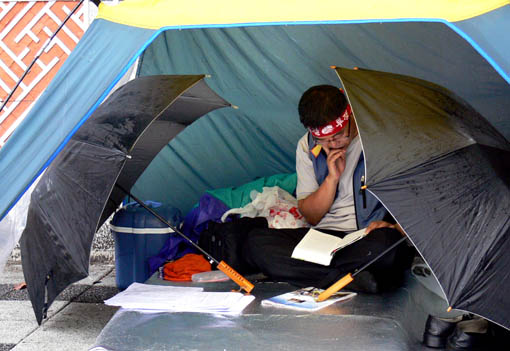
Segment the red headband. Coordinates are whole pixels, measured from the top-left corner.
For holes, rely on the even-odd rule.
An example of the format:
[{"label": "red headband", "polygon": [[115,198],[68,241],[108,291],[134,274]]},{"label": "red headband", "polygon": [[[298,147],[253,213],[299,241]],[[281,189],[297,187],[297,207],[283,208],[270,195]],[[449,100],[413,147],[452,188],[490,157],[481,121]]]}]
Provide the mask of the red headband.
[{"label": "red headband", "polygon": [[327,124],[318,128],[308,128],[311,133],[314,137],[326,137],[337,133],[341,131],[347,124],[347,122],[352,111],[350,105],[348,104],[343,114],[334,120]]}]

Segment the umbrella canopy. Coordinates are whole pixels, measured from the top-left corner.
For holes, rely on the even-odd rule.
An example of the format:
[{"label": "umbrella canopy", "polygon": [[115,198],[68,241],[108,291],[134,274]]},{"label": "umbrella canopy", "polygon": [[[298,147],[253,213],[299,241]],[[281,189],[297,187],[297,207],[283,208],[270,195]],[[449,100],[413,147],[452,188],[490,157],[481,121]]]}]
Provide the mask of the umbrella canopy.
[{"label": "umbrella canopy", "polygon": [[510,242],[510,143],[477,112],[468,104],[443,87],[415,78],[376,71],[336,68],[354,112],[365,155],[366,169],[366,183],[370,192],[376,195],[397,220],[433,271],[452,307],[480,315],[506,327],[510,328],[510,299],[507,294],[510,284],[508,277]]},{"label": "umbrella canopy", "polygon": [[230,105],[209,88],[203,80],[204,75],[171,76],[162,75],[137,78],[121,87],[106,100],[77,132],[44,174],[33,193],[28,213],[27,224],[20,241],[23,269],[30,297],[38,323],[42,320],[45,311],[61,291],[74,282],[88,276],[90,249],[95,232],[118,207],[125,196],[115,185],[130,189],[152,160],[177,134],[201,116],[212,110]]}]

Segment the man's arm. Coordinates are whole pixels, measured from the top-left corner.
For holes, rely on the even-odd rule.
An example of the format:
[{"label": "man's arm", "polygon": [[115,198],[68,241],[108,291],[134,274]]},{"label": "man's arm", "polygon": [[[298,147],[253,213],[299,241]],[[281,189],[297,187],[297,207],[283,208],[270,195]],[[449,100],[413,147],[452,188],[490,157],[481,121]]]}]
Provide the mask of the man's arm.
[{"label": "man's arm", "polygon": [[298,201],[298,208],[310,225],[317,225],[331,207],[334,201],[340,177],[345,167],[345,150],[335,150],[331,151],[326,148],[324,148],[327,154],[328,174],[324,181],[317,190],[309,195],[305,198]]},{"label": "man's arm", "polygon": [[298,201],[298,208],[310,225],[317,225],[320,221],[329,210],[334,200],[338,182],[335,184],[334,180],[328,180],[327,176],[324,181],[318,189],[307,197]]}]

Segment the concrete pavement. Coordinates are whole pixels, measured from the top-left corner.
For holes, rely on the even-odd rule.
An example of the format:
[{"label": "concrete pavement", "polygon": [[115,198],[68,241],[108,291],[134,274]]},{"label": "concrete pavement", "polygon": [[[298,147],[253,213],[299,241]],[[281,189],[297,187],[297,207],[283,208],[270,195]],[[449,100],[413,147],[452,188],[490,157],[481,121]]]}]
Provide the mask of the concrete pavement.
[{"label": "concrete pavement", "polygon": [[59,295],[48,311],[48,318],[38,327],[28,296],[27,290],[14,290],[15,285],[22,283],[24,279],[20,262],[9,262],[0,277],[0,351],[12,350],[17,351],[40,350],[87,350],[93,346],[97,336],[116,311],[117,307],[105,306],[102,301],[118,293],[115,283],[115,270],[114,265],[106,263],[91,264],[88,277],[72,285]]}]

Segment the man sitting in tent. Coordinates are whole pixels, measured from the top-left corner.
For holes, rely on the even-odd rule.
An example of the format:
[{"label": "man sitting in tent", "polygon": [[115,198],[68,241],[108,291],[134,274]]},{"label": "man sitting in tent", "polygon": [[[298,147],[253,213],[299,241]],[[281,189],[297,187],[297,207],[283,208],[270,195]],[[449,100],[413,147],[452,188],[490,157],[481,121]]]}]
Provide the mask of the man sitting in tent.
[{"label": "man sitting in tent", "polygon": [[[298,141],[296,156],[296,167],[298,179],[296,193],[300,212],[313,227],[323,232],[341,237],[357,229],[365,228],[369,235],[336,253],[330,265],[325,266],[291,258],[293,250],[307,232],[309,228],[289,229],[256,229],[251,231],[245,241],[244,250],[245,259],[254,268],[259,270],[272,279],[289,282],[299,286],[311,286],[326,288],[347,273],[355,271],[401,238],[404,233],[377,199],[363,189],[364,181],[364,164],[361,143],[351,109],[342,91],[335,87],[327,85],[313,86],[303,94],[299,103],[300,120],[309,131]],[[399,279],[409,257],[409,248],[403,243],[369,267],[368,271],[358,274],[356,280],[348,287],[369,292],[375,292]]]}]

